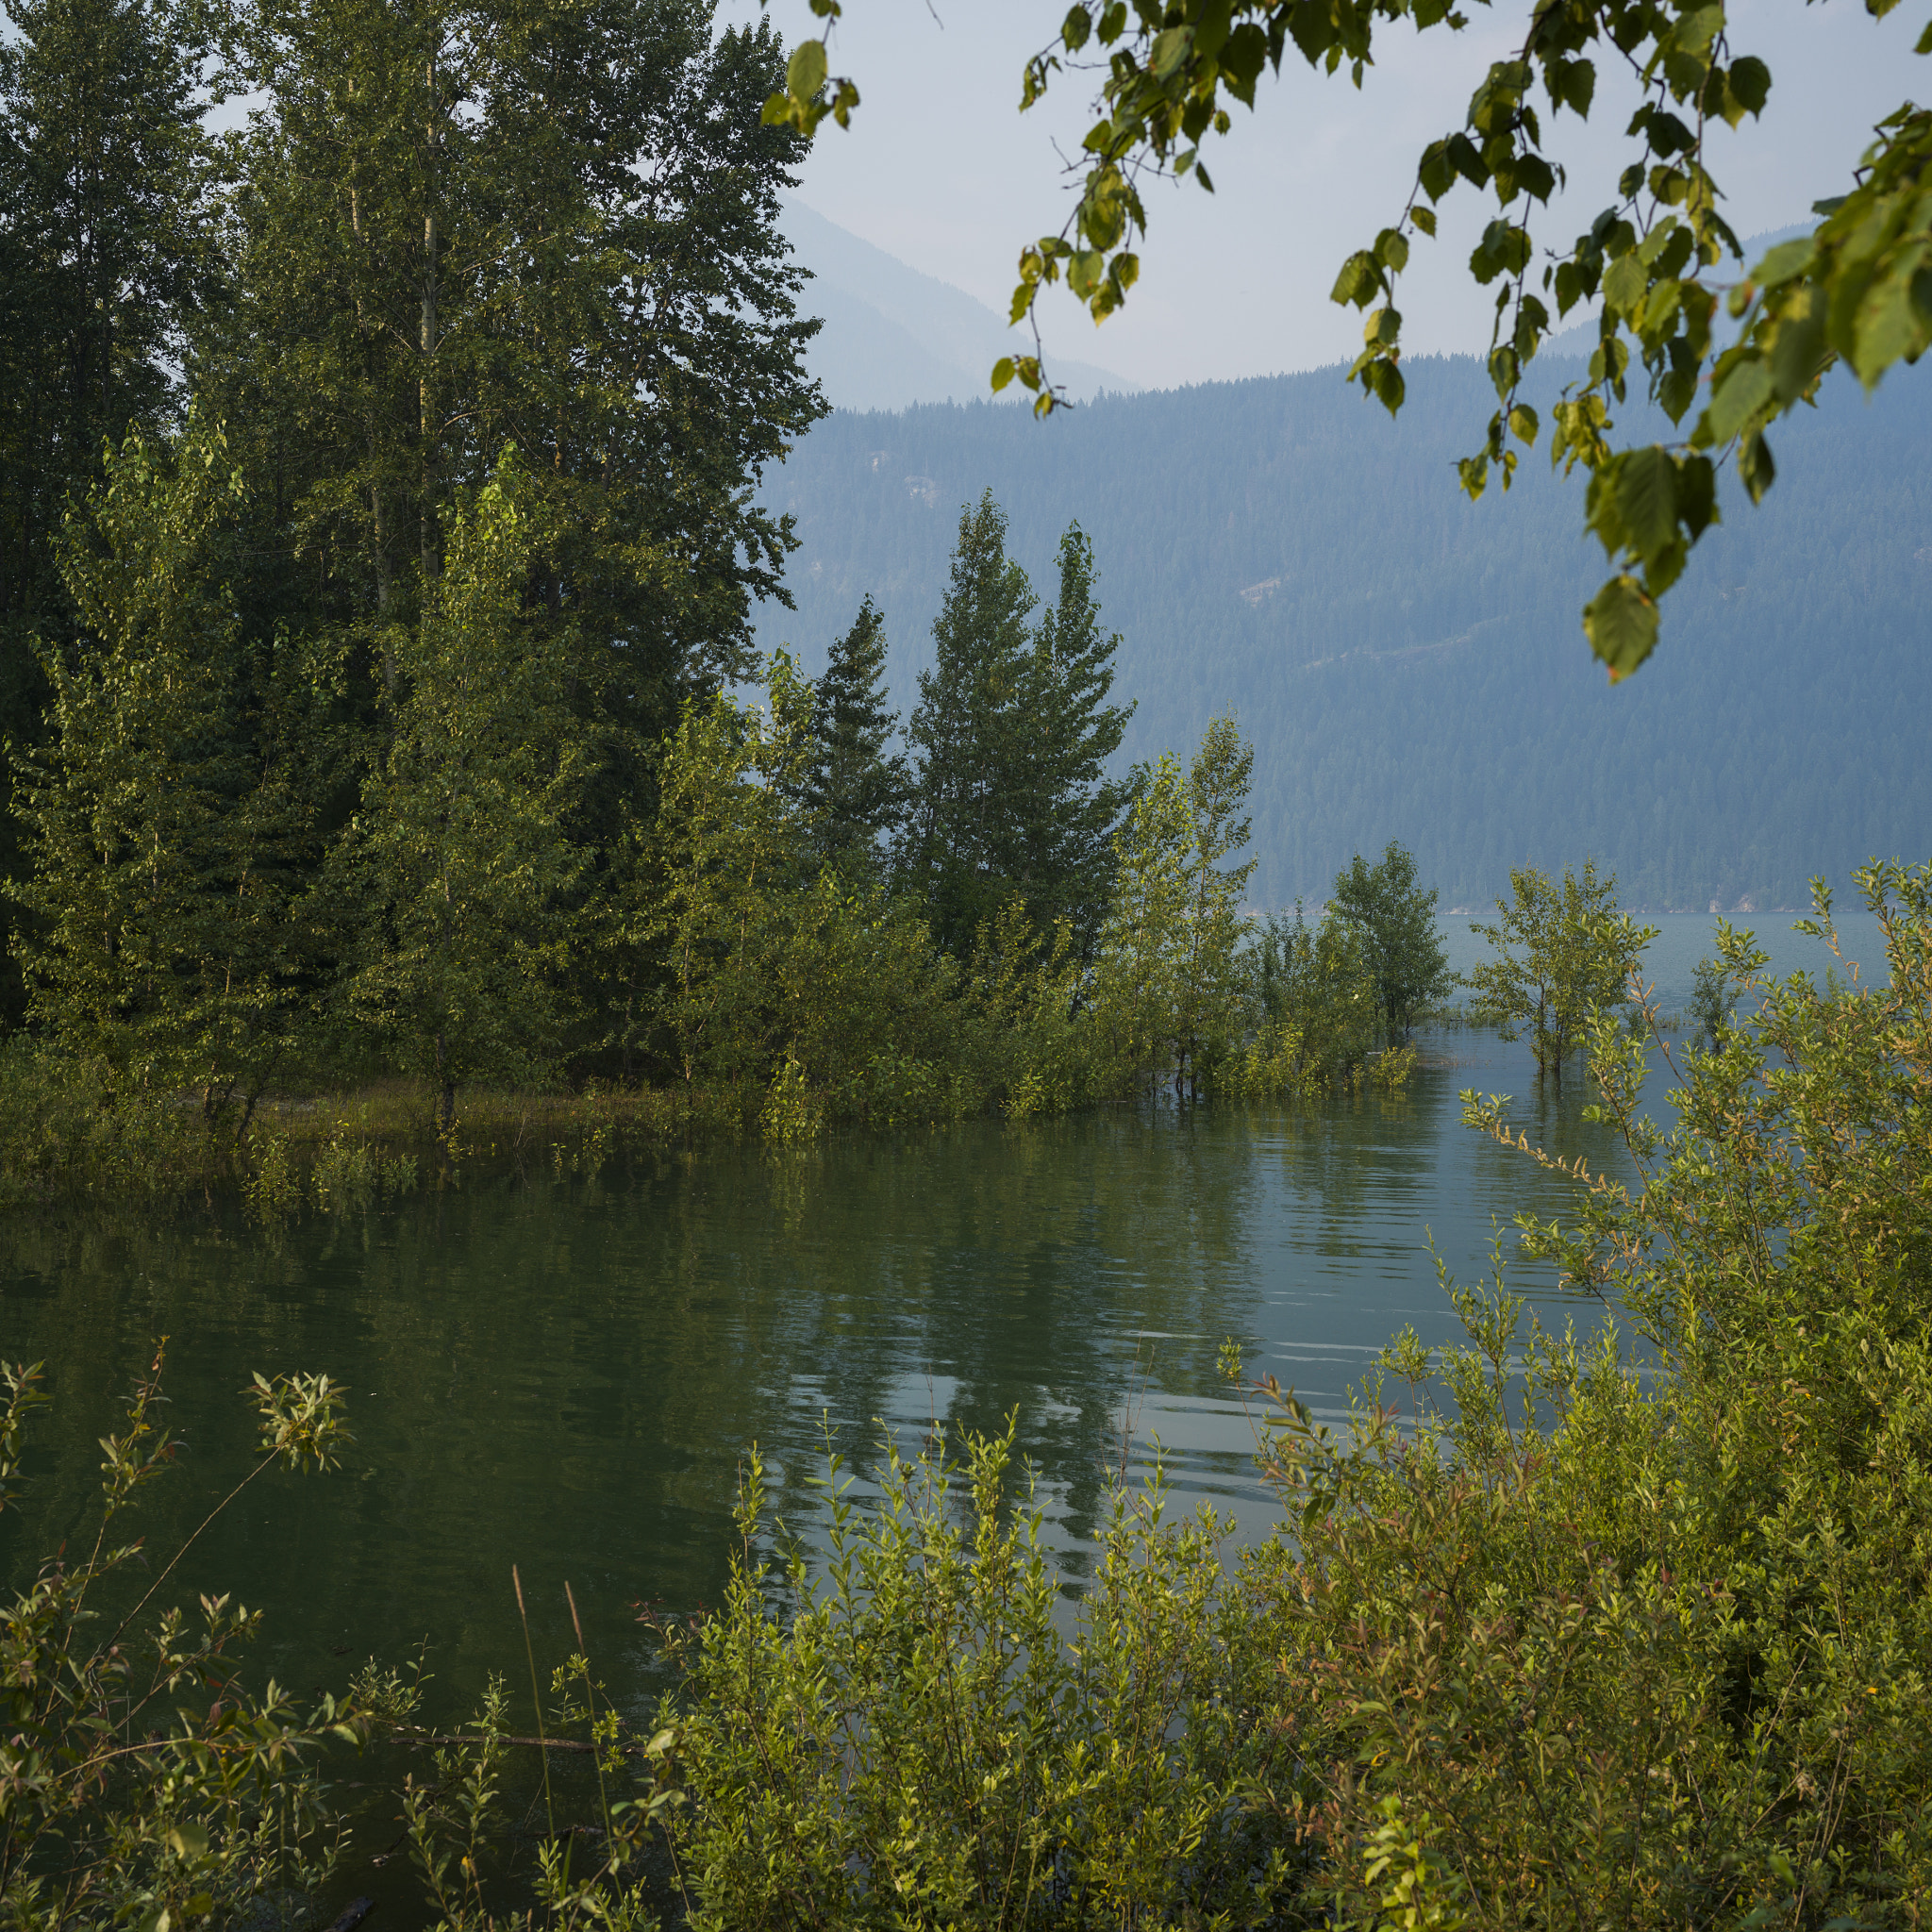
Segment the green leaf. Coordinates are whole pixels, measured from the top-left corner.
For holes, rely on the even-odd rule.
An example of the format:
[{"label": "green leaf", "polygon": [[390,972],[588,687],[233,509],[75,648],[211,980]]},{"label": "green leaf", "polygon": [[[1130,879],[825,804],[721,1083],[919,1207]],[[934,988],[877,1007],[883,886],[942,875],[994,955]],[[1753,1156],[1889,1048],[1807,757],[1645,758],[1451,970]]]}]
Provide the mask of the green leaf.
[{"label": "green leaf", "polygon": [[1610,266],[1603,280],[1603,295],[1606,305],[1618,313],[1633,317],[1641,310],[1646,296],[1648,282],[1643,263],[1634,251],[1623,256]]},{"label": "green leaf", "polygon": [[1769,445],[1760,429],[1754,429],[1747,434],[1740,445],[1737,459],[1739,474],[1754,504],[1758,504],[1775,480],[1775,467]]},{"label": "green leaf", "polygon": [[1346,259],[1331,291],[1331,301],[1339,305],[1353,303],[1362,307],[1379,291],[1381,277],[1374,257],[1366,251],[1357,250]]},{"label": "green leaf", "polygon": [[1106,268],[1105,257],[1100,251],[1089,249],[1076,252],[1068,265],[1067,279],[1071,290],[1083,300],[1089,299],[1096,292],[1105,277]]},{"label": "green leaf", "polygon": [[1616,504],[1629,547],[1645,561],[1661,555],[1677,539],[1677,469],[1669,453],[1658,444],[1626,451],[1617,465],[1615,476]]},{"label": "green leaf", "polygon": [[1709,460],[1701,455],[1691,455],[1677,462],[1676,493],[1677,515],[1694,542],[1711,524],[1720,520],[1716,500],[1715,471]]},{"label": "green leaf", "polygon": [[1002,391],[1010,384],[1014,377],[1015,370],[1013,358],[1005,356],[996,361],[991,371],[990,379],[991,387],[994,391]]},{"label": "green leaf", "polygon": [[1732,97],[1756,117],[1762,112],[1772,83],[1771,72],[1763,61],[1752,56],[1745,56],[1733,64],[1728,74],[1728,90]]},{"label": "green leaf", "polygon": [[1419,206],[1410,210],[1410,219],[1414,226],[1423,233],[1433,238],[1437,231],[1437,219],[1432,209]]},{"label": "green leaf", "polygon": [[1926,258],[1932,255],[1932,244],[1923,242],[1901,253],[1874,282],[1857,309],[1853,364],[1860,380],[1869,391],[1894,362],[1923,354],[1927,344],[1928,325],[1914,298],[1913,282]]},{"label": "green leaf", "polygon": [[1383,229],[1377,237],[1374,247],[1374,255],[1384,266],[1398,274],[1406,267],[1408,257],[1408,244],[1406,238],[1397,229]]},{"label": "green leaf", "polygon": [[193,1859],[206,1858],[208,1851],[208,1839],[207,1829],[198,1823],[189,1822],[176,1826],[169,1831],[167,1838],[168,1846],[182,1857]]},{"label": "green leaf", "polygon": [[1769,251],[1751,272],[1751,280],[1762,286],[1772,286],[1808,272],[1812,266],[1814,247],[1810,238],[1799,238],[1780,244]]},{"label": "green leaf", "polygon": [[1723,442],[1736,435],[1773,398],[1774,387],[1770,367],[1760,356],[1736,364],[1715,386],[1701,426],[1712,441]]},{"label": "green leaf", "polygon": [[1166,29],[1155,38],[1148,66],[1156,80],[1166,80],[1179,69],[1191,51],[1193,36],[1191,30],[1184,25]]},{"label": "green leaf", "polygon": [[827,75],[826,50],[822,40],[803,41],[793,51],[788,62],[787,78],[788,91],[795,102],[804,103],[813,100],[823,88]]},{"label": "green leaf", "polygon": [[1800,290],[1780,316],[1770,348],[1770,364],[1778,399],[1789,405],[1806,392],[1825,358],[1825,303],[1821,290]]},{"label": "green leaf", "polygon": [[1593,652],[1607,666],[1612,685],[1630,675],[1651,654],[1657,641],[1658,620],[1657,606],[1627,573],[1608,580],[1585,608],[1582,620]]}]

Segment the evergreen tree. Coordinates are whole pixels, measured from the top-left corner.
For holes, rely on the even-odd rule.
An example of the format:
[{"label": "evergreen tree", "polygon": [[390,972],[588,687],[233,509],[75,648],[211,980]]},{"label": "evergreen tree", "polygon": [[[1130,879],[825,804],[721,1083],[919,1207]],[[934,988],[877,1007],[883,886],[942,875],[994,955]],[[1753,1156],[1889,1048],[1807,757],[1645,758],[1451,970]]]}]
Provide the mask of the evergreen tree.
[{"label": "evergreen tree", "polygon": [[1451,982],[1447,956],[1435,924],[1436,889],[1424,892],[1416,885],[1415,857],[1395,841],[1390,842],[1380,862],[1371,868],[1358,853],[1335,881],[1329,910],[1357,927],[1366,947],[1369,969],[1374,978],[1386,1034],[1391,1042],[1407,1036],[1419,1010],[1441,997]]},{"label": "evergreen tree", "polygon": [[963,508],[942,608],[933,626],[936,664],[919,676],[920,696],[907,733],[919,760],[916,796],[902,865],[906,883],[924,901],[937,942],[957,956],[969,951],[977,931],[1014,891],[1027,781],[1022,696],[1029,685],[1031,643],[1027,624],[1037,600],[1022,566],[1006,556],[1007,518],[988,490],[977,506]]},{"label": "evergreen tree", "polygon": [[814,837],[824,855],[841,867],[868,866],[903,823],[911,786],[904,755],[888,753],[887,745],[899,719],[885,704],[885,621],[868,594],[851,629],[834,644],[813,699],[809,754],[799,787],[800,804],[814,826]]},{"label": "evergreen tree", "polygon": [[1025,757],[1017,881],[1040,930],[1067,920],[1080,958],[1090,958],[1109,901],[1114,866],[1114,838],[1133,793],[1132,782],[1104,778],[1107,762],[1117,751],[1134,708],[1108,705],[1120,636],[1100,630],[1091,542],[1076,522],[1063,534],[1058,547],[1059,596],[1043,615],[1022,685],[1021,711]]},{"label": "evergreen tree", "polygon": [[193,420],[174,448],[130,437],[62,543],[60,564],[84,630],[80,644],[44,648],[52,733],[23,776],[20,800],[33,872],[15,894],[31,917],[17,941],[35,1013],[72,1052],[100,1059],[115,1078],[137,1085],[198,1087],[211,1125],[239,1090],[248,1103],[300,1045],[324,944],[308,903],[320,850],[317,803],[333,776],[326,758],[328,670],[285,638],[264,647],[244,637],[230,585],[243,487],[218,431]]},{"label": "evergreen tree", "polygon": [[1080,957],[1090,957],[1104,916],[1113,871],[1113,840],[1133,788],[1101,778],[1106,761],[1118,747],[1130,711],[1107,704],[1118,639],[1099,627],[1091,544],[1076,524],[1061,539],[1059,599],[1032,629],[1027,624],[1037,601],[1023,569],[1004,553],[1008,520],[989,491],[962,514],[945,602],[934,627],[937,664],[920,678],[920,701],[907,733],[920,758],[906,871],[924,897],[941,943],[959,954],[1006,900],[1019,895],[1037,932],[1067,921]]}]

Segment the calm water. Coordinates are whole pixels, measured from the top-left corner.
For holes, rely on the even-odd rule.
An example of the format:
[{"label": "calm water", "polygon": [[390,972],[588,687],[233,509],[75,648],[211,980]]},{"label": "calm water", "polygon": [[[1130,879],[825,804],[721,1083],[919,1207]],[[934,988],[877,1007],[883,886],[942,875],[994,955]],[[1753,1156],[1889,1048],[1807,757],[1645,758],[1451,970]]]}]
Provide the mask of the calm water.
[{"label": "calm water", "polygon": [[[1459,1088],[1509,1092],[1531,1140],[1617,1171],[1620,1152],[1581,1118],[1583,1081],[1540,1097],[1525,1050],[1468,1031],[1437,1036],[1410,1090],[1290,1109],[1094,1119],[1015,1131],[993,1123],[900,1138],[833,1139],[807,1155],[774,1157],[755,1146],[614,1162],[593,1182],[470,1174],[463,1190],[347,1219],[313,1217],[270,1233],[206,1213],[147,1229],[25,1222],[0,1229],[0,1354],[46,1360],[57,1406],[36,1433],[27,1507],[0,1520],[0,1566],[22,1581],[34,1557],[88,1528],[101,1436],[158,1336],[170,1336],[172,1417],[188,1448],[146,1521],[152,1548],[169,1550],[248,1466],[253,1432],[240,1391],[252,1371],[324,1370],[350,1386],[356,1444],[342,1472],[319,1480],[266,1474],[183,1564],[178,1597],[223,1588],[270,1613],[259,1663],[296,1690],[339,1688],[358,1659],[429,1646],[436,1717],[462,1716],[490,1670],[522,1673],[508,1567],[522,1565],[541,1658],[568,1651],[562,1582],[571,1580],[611,1689],[641,1702],[651,1689],[637,1605],[684,1610],[715,1600],[724,1574],[735,1469],[749,1441],[764,1444],[791,1518],[808,1529],[824,1434],[864,1459],[883,1424],[915,1440],[931,1418],[991,1430],[1012,1409],[1074,1574],[1124,1431],[1137,1462],[1158,1442],[1183,1491],[1210,1495],[1256,1530],[1268,1519],[1249,1464],[1250,1433],[1214,1375],[1224,1336],[1333,1419],[1374,1353],[1406,1323],[1432,1341],[1452,1336],[1424,1238],[1465,1277],[1482,1271],[1493,1224],[1520,1211],[1561,1212],[1563,1186],[1457,1124]],[[1780,966],[1815,963],[1816,947],[1779,935]],[[1515,1284],[1554,1305],[1554,1283],[1525,1268]]]}]

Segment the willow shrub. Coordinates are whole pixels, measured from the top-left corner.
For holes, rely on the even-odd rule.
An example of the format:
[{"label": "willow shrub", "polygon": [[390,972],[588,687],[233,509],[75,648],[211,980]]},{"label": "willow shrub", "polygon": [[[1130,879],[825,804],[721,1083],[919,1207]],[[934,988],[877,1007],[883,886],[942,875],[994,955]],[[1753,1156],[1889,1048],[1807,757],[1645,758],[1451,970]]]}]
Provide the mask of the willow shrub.
[{"label": "willow shrub", "polygon": [[104,1063],[71,1055],[52,1044],[17,1034],[0,1044],[0,1208],[55,1204],[95,1189],[139,1202],[158,1200],[202,1185],[230,1170],[232,1148],[209,1136],[198,1108],[179,1104],[175,1095],[119,1089]]},{"label": "willow shrub", "polygon": [[[1351,1924],[1392,1909],[1389,1873],[1362,1856],[1394,1831],[1424,1923],[1491,1926],[1781,1925],[1839,1928],[1924,1924],[1932,1890],[1932,1726],[1925,1722],[1932,1606],[1932,871],[1872,867],[1859,881],[1888,937],[1889,988],[1764,981],[1764,956],[1725,933],[1725,968],[1757,1010],[1679,1062],[1678,1124],[1663,1132],[1636,1113],[1646,1047],[1606,1016],[1591,1041],[1603,1117],[1623,1130],[1641,1176],[1634,1191],[1582,1171],[1574,1224],[1520,1223],[1528,1249],[1635,1322],[1651,1356],[1648,1374],[1607,1339],[1585,1352],[1542,1331],[1504,1286],[1458,1298],[1471,1345],[1433,1358],[1407,1334],[1384,1356],[1383,1371],[1414,1383],[1412,1425],[1400,1431],[1376,1401],[1343,1443],[1329,1441],[1284,1396],[1272,1424],[1271,1473],[1293,1503],[1299,1558],[1284,1575],[1297,1776],[1274,1793],[1281,1817],[1317,1855],[1308,1903]],[[1470,1118],[1507,1141],[1501,1101],[1467,1095]]]},{"label": "willow shrub", "polygon": [[[875,1509],[833,1493],[828,1562],[777,1573],[753,1554],[762,1501],[756,1464],[740,1509],[744,1548],[721,1610],[675,1648],[688,1676],[675,1762],[689,1803],[674,1829],[693,1924],[705,1926],[1216,1924],[1519,1928],[1922,1925],[1932,1892],[1932,872],[1874,868],[1860,880],[1888,934],[1889,988],[1763,981],[1764,956],[1726,935],[1726,968],[1756,1010],[1680,1063],[1679,1122],[1666,1133],[1637,1114],[1647,1047],[1607,1015],[1591,1042],[1603,1116],[1623,1131],[1641,1177],[1633,1191],[1576,1168],[1573,1224],[1520,1223],[1526,1246],[1639,1328],[1639,1354],[1607,1323],[1589,1344],[1545,1331],[1505,1278],[1454,1295],[1468,1342],[1431,1353],[1407,1331],[1387,1350],[1350,1430],[1338,1441],[1268,1382],[1262,1469],[1287,1504],[1282,1533],[1225,1564],[1210,1518],[1167,1524],[1159,1495],[1115,1494],[1097,1573],[1076,1608],[1062,1606],[1031,1502],[1002,1509],[1010,1440],[889,1462]],[[1471,1122],[1506,1139],[1503,1102],[1468,1095]],[[1407,1382],[1407,1416],[1383,1403]]]},{"label": "willow shrub", "polygon": [[1257,1565],[1224,1565],[1225,1526],[1207,1511],[1169,1524],[1164,1488],[1115,1494],[1091,1585],[1072,1607],[1041,1542],[1041,1517],[1028,1491],[1009,1500],[1013,1429],[996,1439],[967,1437],[956,1457],[941,1435],[909,1461],[889,1441],[876,1506],[855,1505],[832,1456],[826,1557],[775,1567],[758,1554],[766,1495],[755,1454],[738,1503],[742,1547],[718,1613],[670,1641],[687,1693],[665,1711],[686,1802],[671,1827],[691,1926],[992,1927],[1265,1923],[1293,1880],[1294,1860],[1256,1799],[1291,1772],[1294,1741],[1268,1718],[1276,1699],[1269,1603]]},{"label": "willow shrub", "polygon": [[[129,1403],[124,1432],[105,1438],[101,1505],[92,1542],[77,1561],[58,1552],[0,1605],[0,1926],[39,1928],[131,1926],[151,1932],[232,1918],[267,1892],[295,1898],[325,1871],[335,1845],[314,1771],[315,1753],[329,1736],[359,1738],[361,1725],[330,1703],[305,1718],[273,1682],[258,1696],[238,1684],[239,1657],[260,1620],[225,1598],[202,1598],[198,1621],[153,1605],[175,1562],[151,1577],[126,1524],[142,1491],[173,1462],[175,1442],[160,1422],[159,1355]],[[257,1378],[253,1395],[262,1422],[258,1461],[226,1501],[271,1468],[325,1469],[334,1461],[342,1438],[340,1391],[322,1376]],[[38,1369],[0,1363],[0,1509],[15,1503],[27,1420],[46,1401]]]}]

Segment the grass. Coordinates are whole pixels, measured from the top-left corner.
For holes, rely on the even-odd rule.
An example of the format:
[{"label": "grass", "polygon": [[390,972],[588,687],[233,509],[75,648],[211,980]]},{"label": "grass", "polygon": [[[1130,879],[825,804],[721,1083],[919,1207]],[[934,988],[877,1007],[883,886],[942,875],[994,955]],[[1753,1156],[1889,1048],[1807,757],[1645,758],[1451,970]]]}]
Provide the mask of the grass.
[{"label": "grass", "polygon": [[310,1207],[340,1210],[430,1185],[456,1185],[469,1161],[550,1169],[558,1174],[593,1172],[621,1148],[739,1134],[747,1124],[742,1097],[731,1092],[588,1085],[577,1091],[467,1090],[459,1091],[454,1132],[438,1138],[434,1090],[425,1082],[388,1077],[332,1091],[263,1095],[245,1116],[236,1108],[210,1125],[193,1093],[110,1088],[97,1074],[18,1038],[0,1048],[0,1209],[68,1206],[89,1201],[161,1205],[240,1194],[264,1217]]}]

